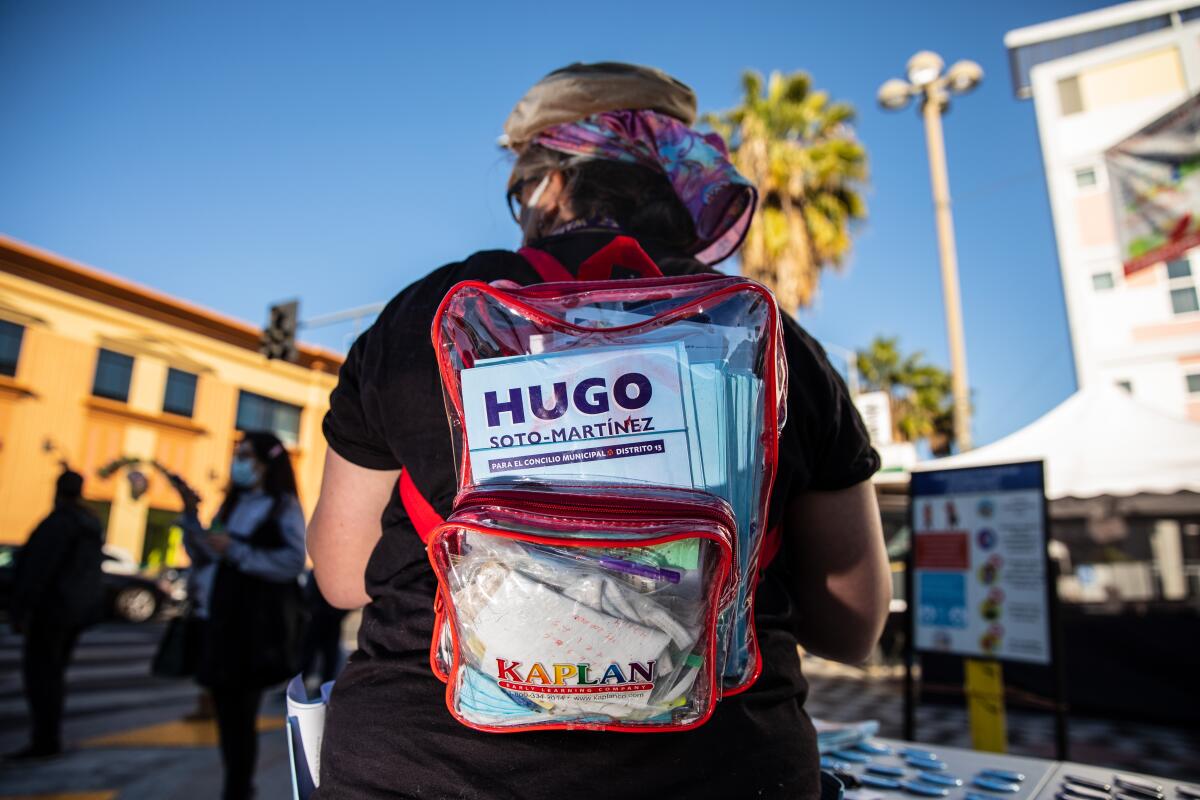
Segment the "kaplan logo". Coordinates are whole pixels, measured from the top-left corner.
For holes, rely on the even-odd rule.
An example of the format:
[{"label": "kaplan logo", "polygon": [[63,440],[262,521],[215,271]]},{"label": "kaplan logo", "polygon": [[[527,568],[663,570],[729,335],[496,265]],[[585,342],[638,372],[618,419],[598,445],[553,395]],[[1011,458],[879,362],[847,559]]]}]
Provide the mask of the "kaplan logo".
[{"label": "kaplan logo", "polygon": [[[606,379],[594,377],[582,380],[569,392],[566,382],[554,382],[552,403],[548,405],[541,385],[529,386],[524,393],[520,387],[508,389],[508,400],[501,401],[498,391],[488,391],[483,393],[488,427],[499,427],[501,413],[510,414],[512,424],[523,424],[526,420],[526,407],[538,419],[550,421],[561,417],[568,411],[568,396],[575,409],[584,414],[597,415],[610,413],[610,399]],[[650,380],[642,373],[632,372],[621,375],[615,380],[612,389],[611,398],[621,409],[634,410],[642,408],[649,403],[653,392]]]},{"label": "kaplan logo", "polygon": [[541,662],[536,662],[525,669],[521,662],[497,658],[497,676],[499,685],[507,689],[543,692],[553,694],[581,694],[648,691],[654,687],[656,661],[641,662],[629,662],[625,671],[618,663],[611,663],[597,680],[590,674],[592,667],[589,663],[575,664],[557,663],[549,665],[549,670]]}]

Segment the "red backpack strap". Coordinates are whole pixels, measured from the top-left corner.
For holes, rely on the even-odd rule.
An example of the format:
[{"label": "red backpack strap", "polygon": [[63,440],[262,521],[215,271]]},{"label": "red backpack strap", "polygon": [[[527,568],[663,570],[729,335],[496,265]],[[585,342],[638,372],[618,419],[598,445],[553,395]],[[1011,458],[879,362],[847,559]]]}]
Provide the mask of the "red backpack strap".
[{"label": "red backpack strap", "polygon": [[444,521],[415,485],[408,470],[403,467],[399,480],[399,494],[403,506],[422,542],[427,543],[429,537],[435,527]]},{"label": "red backpack strap", "polygon": [[575,281],[575,276],[555,258],[547,252],[529,247],[524,247],[517,252],[527,260],[539,275],[543,282],[552,282]]},{"label": "red backpack strap", "polygon": [[578,280],[611,280],[614,267],[620,266],[633,270],[643,278],[662,277],[662,271],[634,238],[620,234],[591,256],[579,267]]},{"label": "red backpack strap", "polygon": [[760,582],[766,569],[779,553],[782,547],[782,533],[779,525],[769,528],[764,539],[759,559],[758,574],[758,579]]},{"label": "red backpack strap", "polygon": [[632,270],[642,277],[662,277],[662,271],[634,238],[618,234],[606,245],[583,262],[576,277],[551,255],[544,251],[528,247],[522,248],[517,252],[525,258],[538,273],[543,282],[603,280],[611,279],[614,267],[621,266]]}]

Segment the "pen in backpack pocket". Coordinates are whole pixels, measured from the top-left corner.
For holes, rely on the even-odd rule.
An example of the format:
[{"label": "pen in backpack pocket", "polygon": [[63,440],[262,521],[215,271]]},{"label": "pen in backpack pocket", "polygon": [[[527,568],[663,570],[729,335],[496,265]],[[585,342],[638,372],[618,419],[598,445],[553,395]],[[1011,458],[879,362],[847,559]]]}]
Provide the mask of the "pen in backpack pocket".
[{"label": "pen in backpack pocket", "polygon": [[627,574],[678,584],[681,579],[681,575],[678,571],[656,567],[607,556],[601,556],[596,559],[601,565],[613,570]]}]

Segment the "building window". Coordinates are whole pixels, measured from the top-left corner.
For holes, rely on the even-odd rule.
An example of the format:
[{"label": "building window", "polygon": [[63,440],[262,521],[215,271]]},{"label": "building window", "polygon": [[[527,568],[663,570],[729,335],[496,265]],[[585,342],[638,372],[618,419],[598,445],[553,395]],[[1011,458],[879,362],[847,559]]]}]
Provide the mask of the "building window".
[{"label": "building window", "polygon": [[1200,311],[1194,275],[1189,260],[1185,258],[1171,261],[1167,264],[1168,285],[1173,314],[1178,315],[1192,313]]},{"label": "building window", "polygon": [[1092,166],[1075,170],[1075,179],[1078,188],[1087,188],[1094,187],[1097,183],[1097,177],[1095,169]]},{"label": "building window", "polygon": [[1060,112],[1062,116],[1067,116],[1082,112],[1084,108],[1078,75],[1058,80],[1058,89],[1060,104]]},{"label": "building window", "polygon": [[1099,291],[1109,290],[1113,289],[1115,285],[1114,278],[1111,272],[1101,272],[1092,275],[1092,282],[1094,290]]},{"label": "building window", "polygon": [[182,416],[189,417],[193,416],[197,376],[185,371],[169,368],[168,373],[162,411]]},{"label": "building window", "polygon": [[134,361],[133,357],[107,350],[101,349],[98,356],[92,393],[97,396],[127,403]]},{"label": "building window", "polygon": [[1132,380],[1119,380],[1114,382],[1118,389],[1119,388],[1132,396],[1133,390]]},{"label": "building window", "polygon": [[287,445],[295,445],[298,441],[301,408],[296,406],[246,391],[242,389],[239,393],[235,427],[241,432],[271,432]]},{"label": "building window", "polygon": [[1186,375],[1186,382],[1187,392],[1190,394],[1200,394],[1200,373]]},{"label": "building window", "polygon": [[0,375],[15,376],[24,332],[23,326],[0,320]]},{"label": "building window", "polygon": [[1189,287],[1181,288],[1171,290],[1171,299],[1173,312],[1177,315],[1200,311],[1200,302],[1198,302],[1196,288],[1193,286]]},{"label": "building window", "polygon": [[1167,271],[1169,279],[1184,278],[1191,276],[1191,272],[1190,261],[1186,258],[1173,260],[1167,263]]}]

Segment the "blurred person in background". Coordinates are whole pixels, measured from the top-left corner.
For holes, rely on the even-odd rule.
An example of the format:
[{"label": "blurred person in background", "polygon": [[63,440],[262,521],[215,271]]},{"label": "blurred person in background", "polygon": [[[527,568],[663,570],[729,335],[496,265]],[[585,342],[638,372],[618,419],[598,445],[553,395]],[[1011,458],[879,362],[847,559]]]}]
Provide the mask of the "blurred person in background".
[{"label": "blurred person in background", "polygon": [[305,567],[305,521],[289,456],[282,442],[271,433],[249,432],[236,447],[230,473],[230,488],[209,529],[199,522],[195,493],[184,493],[184,543],[194,566],[195,613],[203,620],[197,682],[211,690],[225,772],[223,800],[242,800],[253,796],[253,777],[257,755],[257,717],[265,688],[284,681],[298,671],[303,619],[303,600],[298,580]]},{"label": "blurred person in background", "polygon": [[75,643],[83,629],[99,619],[103,594],[101,565],[103,536],[99,519],[82,504],[83,476],[67,469],[57,478],[53,510],[35,529],[17,556],[11,607],[11,622],[15,631],[24,635],[23,666],[24,685],[32,723],[30,744],[10,757],[33,758],[52,756],[62,752],[61,726],[65,697],[65,675]]}]

